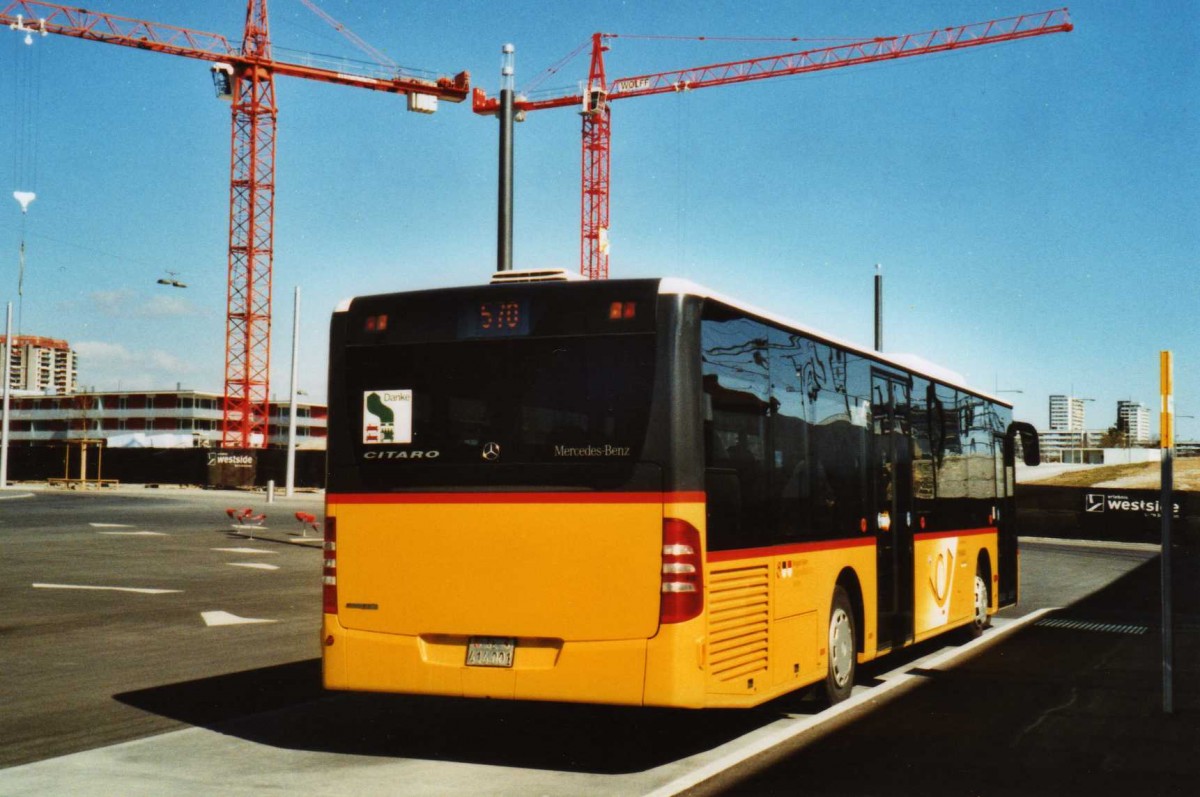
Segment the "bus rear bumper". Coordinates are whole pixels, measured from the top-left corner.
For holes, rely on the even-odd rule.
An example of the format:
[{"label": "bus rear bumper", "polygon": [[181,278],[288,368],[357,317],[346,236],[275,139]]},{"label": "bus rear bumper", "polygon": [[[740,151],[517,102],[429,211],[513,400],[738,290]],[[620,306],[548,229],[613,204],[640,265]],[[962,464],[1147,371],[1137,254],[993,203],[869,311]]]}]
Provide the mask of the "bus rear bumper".
[{"label": "bus rear bumper", "polygon": [[321,641],[325,689],[525,700],[539,700],[642,705],[645,680],[647,645],[646,639],[584,642],[518,638],[511,667],[466,666],[467,637],[435,635],[410,636],[344,629],[336,615],[324,615]]}]

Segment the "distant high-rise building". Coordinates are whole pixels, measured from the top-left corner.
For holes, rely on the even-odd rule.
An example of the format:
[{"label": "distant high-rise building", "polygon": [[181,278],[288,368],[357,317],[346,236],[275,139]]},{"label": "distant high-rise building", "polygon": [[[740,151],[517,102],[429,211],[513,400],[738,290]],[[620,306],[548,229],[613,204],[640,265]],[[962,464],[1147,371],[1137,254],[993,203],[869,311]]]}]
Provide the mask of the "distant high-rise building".
[{"label": "distant high-rise building", "polygon": [[[13,336],[11,360],[7,365],[6,377],[11,390],[32,393],[48,393],[67,394],[77,392],[77,355],[70,347],[67,341],[35,336]],[[0,353],[5,341],[5,336],[0,335]]]},{"label": "distant high-rise building", "polygon": [[1122,400],[1117,403],[1117,426],[1118,430],[1126,433],[1128,442],[1132,444],[1144,444],[1150,442],[1151,436],[1151,412],[1149,407],[1139,402]]},{"label": "distant high-rise building", "polygon": [[1049,410],[1050,430],[1059,431],[1082,432],[1085,426],[1085,420],[1084,399],[1071,396],[1059,395],[1050,395],[1049,400]]}]

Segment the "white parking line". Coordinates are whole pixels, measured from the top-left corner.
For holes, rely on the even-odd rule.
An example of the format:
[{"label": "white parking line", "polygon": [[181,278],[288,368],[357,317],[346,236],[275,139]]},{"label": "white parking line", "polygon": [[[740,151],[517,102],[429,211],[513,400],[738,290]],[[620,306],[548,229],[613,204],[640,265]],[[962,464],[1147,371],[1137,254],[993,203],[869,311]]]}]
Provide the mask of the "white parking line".
[{"label": "white parking line", "polygon": [[170,536],[165,533],[153,531],[99,531],[97,534],[113,536]]},{"label": "white parking line", "polygon": [[270,619],[262,619],[241,617],[225,611],[208,611],[200,613],[207,627],[243,624],[273,623],[278,621]]},{"label": "white parking line", "polygon": [[218,547],[210,549],[215,551],[248,554],[275,554],[276,551],[243,547]]},{"label": "white parking line", "polygon": [[88,525],[94,528],[132,528],[131,524],[109,523],[104,523],[92,522]]},{"label": "white parking line", "polygon": [[251,562],[235,562],[231,563],[226,563],[232,566],[264,570],[278,570],[280,566],[265,563]]},{"label": "white parking line", "polygon": [[156,594],[179,593],[183,590],[172,589],[142,588],[86,585],[51,584],[46,583],[35,583],[31,586],[36,589],[90,590],[99,591],[112,591],[142,594]]}]

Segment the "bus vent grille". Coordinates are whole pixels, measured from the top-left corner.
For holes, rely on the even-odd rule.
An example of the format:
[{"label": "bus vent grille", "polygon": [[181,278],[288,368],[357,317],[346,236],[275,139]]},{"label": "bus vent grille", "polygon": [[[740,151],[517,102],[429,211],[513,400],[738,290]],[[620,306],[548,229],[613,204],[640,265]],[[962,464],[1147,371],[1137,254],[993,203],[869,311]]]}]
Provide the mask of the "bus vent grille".
[{"label": "bus vent grille", "polygon": [[709,610],[709,663],[711,676],[722,683],[749,679],[768,670],[769,588],[769,567],[765,565],[711,571],[708,590]]}]

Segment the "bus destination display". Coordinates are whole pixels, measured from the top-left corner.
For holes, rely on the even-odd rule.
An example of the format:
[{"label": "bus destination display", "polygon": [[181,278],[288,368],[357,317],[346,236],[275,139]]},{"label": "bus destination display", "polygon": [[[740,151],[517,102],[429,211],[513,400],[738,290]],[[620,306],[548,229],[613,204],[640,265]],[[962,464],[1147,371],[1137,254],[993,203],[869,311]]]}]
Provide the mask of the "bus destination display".
[{"label": "bus destination display", "polygon": [[528,298],[509,298],[493,300],[480,300],[470,303],[460,320],[460,331],[464,337],[488,338],[522,336],[528,335],[530,331]]}]

